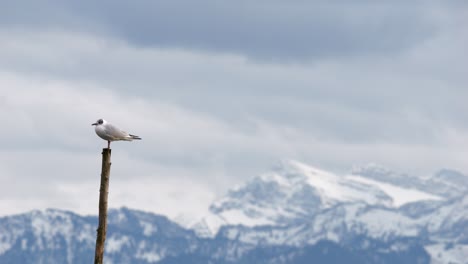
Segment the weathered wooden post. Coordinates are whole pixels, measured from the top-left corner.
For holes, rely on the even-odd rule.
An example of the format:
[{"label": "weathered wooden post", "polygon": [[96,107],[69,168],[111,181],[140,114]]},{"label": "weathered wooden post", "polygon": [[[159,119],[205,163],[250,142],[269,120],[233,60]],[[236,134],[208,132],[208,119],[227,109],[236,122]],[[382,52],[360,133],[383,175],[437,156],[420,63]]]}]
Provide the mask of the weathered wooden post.
[{"label": "weathered wooden post", "polygon": [[99,207],[99,223],[97,231],[97,235],[95,253],[95,264],[103,264],[104,252],[104,246],[106,237],[107,225],[107,217],[108,199],[109,181],[111,162],[111,148],[104,148],[102,154],[102,165],[100,186]]}]

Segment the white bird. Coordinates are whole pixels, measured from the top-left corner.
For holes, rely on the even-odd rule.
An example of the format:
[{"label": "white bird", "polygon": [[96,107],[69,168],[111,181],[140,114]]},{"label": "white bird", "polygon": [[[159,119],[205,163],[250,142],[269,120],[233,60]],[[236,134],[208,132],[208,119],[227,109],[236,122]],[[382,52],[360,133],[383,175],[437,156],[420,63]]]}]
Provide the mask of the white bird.
[{"label": "white bird", "polygon": [[108,142],[108,147],[110,150],[110,142],[115,141],[124,141],[141,140],[140,136],[133,135],[121,130],[109,123],[103,119],[100,119],[91,125],[95,126],[95,131],[97,135]]}]

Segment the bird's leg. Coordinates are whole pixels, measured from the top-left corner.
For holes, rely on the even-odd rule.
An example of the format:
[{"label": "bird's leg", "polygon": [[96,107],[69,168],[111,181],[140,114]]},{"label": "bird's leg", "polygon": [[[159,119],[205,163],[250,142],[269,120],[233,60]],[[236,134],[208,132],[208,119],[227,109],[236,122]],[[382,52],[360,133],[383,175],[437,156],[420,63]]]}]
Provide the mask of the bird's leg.
[{"label": "bird's leg", "polygon": [[108,139],[108,149],[110,149],[110,141]]}]

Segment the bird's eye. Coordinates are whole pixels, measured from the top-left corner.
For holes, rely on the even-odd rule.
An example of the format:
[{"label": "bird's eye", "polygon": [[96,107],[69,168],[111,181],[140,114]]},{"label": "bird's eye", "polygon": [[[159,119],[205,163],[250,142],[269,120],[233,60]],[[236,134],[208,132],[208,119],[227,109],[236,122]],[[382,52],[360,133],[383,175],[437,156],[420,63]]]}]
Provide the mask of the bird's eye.
[{"label": "bird's eye", "polygon": [[101,119],[99,119],[98,122],[98,124],[103,124],[103,120]]}]

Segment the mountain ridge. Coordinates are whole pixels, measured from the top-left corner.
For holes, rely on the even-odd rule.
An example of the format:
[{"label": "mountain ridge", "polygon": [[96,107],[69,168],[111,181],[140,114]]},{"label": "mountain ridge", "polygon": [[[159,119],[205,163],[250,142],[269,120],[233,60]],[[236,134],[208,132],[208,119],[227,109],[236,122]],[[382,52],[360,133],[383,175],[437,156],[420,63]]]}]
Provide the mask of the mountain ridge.
[{"label": "mountain ridge", "polygon": [[[106,263],[286,263],[303,264],[312,259],[329,263],[335,255],[324,252],[333,252],[347,258],[340,258],[337,263],[388,263],[464,263],[468,252],[468,186],[461,186],[468,178],[462,174],[451,170],[443,170],[430,177],[417,177],[371,166],[342,176],[295,161],[286,161],[270,171],[260,175],[232,189],[224,196],[213,202],[209,209],[210,213],[190,227],[180,225],[167,217],[124,207],[108,211],[108,236],[106,242]],[[79,215],[69,211],[47,209],[9,216],[0,217],[0,263],[89,263],[94,251],[97,216]]]},{"label": "mountain ridge", "polygon": [[[110,209],[109,214],[108,236],[106,242],[105,258],[106,263],[160,263],[164,264],[175,263],[183,264],[206,263],[229,264],[244,264],[248,263],[265,264],[281,263],[296,264],[310,263],[311,259],[320,263],[395,263],[429,263],[429,256],[422,246],[412,243],[400,250],[384,250],[392,245],[368,239],[366,247],[347,247],[328,240],[321,240],[313,245],[296,246],[247,243],[239,240],[229,238],[224,232],[229,232],[226,228],[213,239],[198,238],[193,231],[185,229],[172,222],[166,217],[123,207],[119,209]],[[82,228],[86,226],[97,226],[97,216],[81,216],[72,212],[53,209],[45,209],[0,218],[0,237],[2,252],[0,252],[0,263],[46,264],[55,263],[91,263],[94,256],[95,228]],[[152,228],[153,232],[148,233],[148,225]],[[66,219],[65,224],[56,222]],[[12,224],[23,229],[12,228]],[[56,226],[51,228],[51,223]]]},{"label": "mountain ridge", "polygon": [[307,165],[293,160],[283,162],[272,171],[260,175],[230,190],[226,196],[220,198],[211,205],[209,214],[191,227],[202,236],[211,236],[215,235],[220,226],[241,224],[246,226],[267,225],[283,225],[292,221],[296,222],[314,215],[319,211],[327,209],[341,203],[363,203],[391,208],[400,207],[413,202],[432,200],[443,201],[444,198],[428,192],[424,189],[417,189],[414,184],[409,187],[394,184],[387,182],[380,182],[367,174],[359,175],[354,172],[348,175],[339,176]]}]

